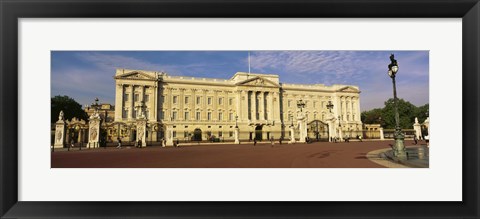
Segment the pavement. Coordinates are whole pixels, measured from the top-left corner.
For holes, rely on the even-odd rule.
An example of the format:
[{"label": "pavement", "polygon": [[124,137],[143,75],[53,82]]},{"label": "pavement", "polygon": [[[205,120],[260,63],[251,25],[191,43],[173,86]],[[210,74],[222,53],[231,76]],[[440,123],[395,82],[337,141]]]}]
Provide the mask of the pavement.
[{"label": "pavement", "polygon": [[[52,152],[51,167],[56,168],[387,168],[402,168],[408,166],[391,161],[383,156],[389,150],[393,140],[353,142],[348,143],[344,142],[338,143],[323,142],[288,144],[279,144],[278,140],[273,146],[270,142],[260,142],[254,147],[252,142],[244,142],[239,145],[228,143],[211,143],[191,144],[181,143],[179,147],[148,146],[144,148],[126,147],[119,149],[112,147],[92,149],[79,148],[63,149],[56,149]],[[413,145],[413,142],[406,141],[406,145]]]}]

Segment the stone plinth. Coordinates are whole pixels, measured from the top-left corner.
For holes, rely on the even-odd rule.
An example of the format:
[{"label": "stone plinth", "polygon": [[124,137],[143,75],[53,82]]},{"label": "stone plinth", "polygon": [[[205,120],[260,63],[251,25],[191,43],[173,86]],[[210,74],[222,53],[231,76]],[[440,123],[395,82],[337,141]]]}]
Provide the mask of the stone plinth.
[{"label": "stone plinth", "polygon": [[54,148],[61,148],[65,147],[66,143],[66,125],[65,121],[61,120],[60,120],[56,122],[55,136],[54,143]]},{"label": "stone plinth", "polygon": [[96,117],[91,117],[89,121],[89,127],[88,144],[88,148],[97,148],[99,147],[100,133],[100,125],[101,119]]},{"label": "stone plinth", "polygon": [[240,144],[239,137],[239,129],[237,126],[234,131],[234,136],[235,134],[234,138],[235,136],[235,140],[234,144]]},{"label": "stone plinth", "polygon": [[290,139],[289,143],[291,144],[296,143],[295,136],[295,132],[293,124],[291,127],[290,125]]},{"label": "stone plinth", "polygon": [[302,114],[297,117],[297,121],[299,132],[299,140],[298,142],[302,143],[306,142],[307,132],[307,130],[306,117]]},{"label": "stone plinth", "polygon": [[173,127],[172,125],[168,125],[167,124],[165,133],[166,145],[164,146],[172,146],[174,145],[173,140]]},{"label": "stone plinth", "polygon": [[147,146],[146,141],[146,133],[147,129],[146,125],[147,123],[146,119],[145,119],[142,118],[137,120],[136,140],[138,144],[138,141],[142,141],[141,142],[138,146],[139,147],[145,147]]}]

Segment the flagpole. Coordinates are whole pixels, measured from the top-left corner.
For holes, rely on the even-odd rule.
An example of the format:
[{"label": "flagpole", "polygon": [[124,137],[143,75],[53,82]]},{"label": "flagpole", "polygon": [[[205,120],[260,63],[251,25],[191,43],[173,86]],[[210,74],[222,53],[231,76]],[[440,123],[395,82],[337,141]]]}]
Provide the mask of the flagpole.
[{"label": "flagpole", "polygon": [[248,60],[249,74],[250,72],[250,50],[248,53]]}]

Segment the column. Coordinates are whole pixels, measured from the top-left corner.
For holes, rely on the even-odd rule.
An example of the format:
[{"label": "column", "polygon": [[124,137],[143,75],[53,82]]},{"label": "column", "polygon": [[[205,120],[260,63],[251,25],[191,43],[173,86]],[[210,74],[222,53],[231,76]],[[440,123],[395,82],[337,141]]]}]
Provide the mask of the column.
[{"label": "column", "polygon": [[260,120],[264,120],[264,103],[263,98],[264,100],[263,94],[264,94],[261,90],[258,95],[258,107],[257,105],[259,117],[257,118]]},{"label": "column", "polygon": [[207,97],[206,93],[207,91],[206,89],[202,89],[203,95],[202,106],[202,110],[201,114],[202,120],[206,120],[207,118]]},{"label": "column", "polygon": [[242,109],[242,113],[243,115],[242,120],[247,121],[248,119],[248,111],[249,107],[248,102],[248,91],[244,90],[241,91],[241,96],[243,100],[240,100],[241,106],[241,107],[245,107]]},{"label": "column", "polygon": [[150,98],[153,98],[152,105],[151,105],[153,112],[153,116],[152,120],[156,121],[160,120],[157,118],[158,104],[157,106],[158,94],[158,86],[154,85],[153,88],[153,97]]},{"label": "column", "polygon": [[257,110],[255,109],[257,108],[256,105],[256,91],[252,91],[251,100],[251,119],[252,121],[256,121],[257,120],[256,115]]},{"label": "column", "polygon": [[134,100],[133,102],[134,98],[134,86],[133,84],[129,86],[130,90],[129,100],[130,104],[130,110],[129,108],[128,118],[131,119],[135,116],[133,116],[134,114]]},{"label": "column", "polygon": [[355,98],[358,100],[356,101],[357,107],[356,112],[358,119],[357,117],[357,121],[361,121],[360,105],[360,98]]},{"label": "column", "polygon": [[190,110],[191,110],[190,115],[190,120],[195,120],[196,113],[195,109],[196,99],[196,93],[197,89],[191,89],[191,93]]},{"label": "column", "polygon": [[170,119],[172,115],[172,100],[173,102],[172,88],[166,88],[167,94],[165,96],[165,100],[167,103],[167,110],[166,108],[164,117],[166,121],[170,121]]},{"label": "column", "polygon": [[241,95],[242,91],[238,90],[236,92],[236,102],[235,100],[236,106],[236,112],[234,116],[237,115],[239,120],[242,120],[242,116],[243,116],[241,108],[241,97],[242,97]]},{"label": "column", "polygon": [[118,121],[122,120],[124,107],[123,105],[124,101],[123,99],[124,93],[123,84],[117,84],[116,89],[115,109],[115,120]]},{"label": "column", "polygon": [[178,120],[186,120],[186,118],[184,118],[184,111],[185,95],[185,89],[183,88],[178,89],[180,90],[179,101],[178,99],[179,103],[178,118]]},{"label": "column", "polygon": [[[280,122],[281,118],[280,120],[281,113],[280,115],[280,108],[284,106],[280,106],[280,92],[273,92],[273,98],[276,99],[272,101],[272,107],[274,112],[273,115],[274,115],[273,118],[274,120]],[[288,120],[288,118],[284,119],[287,120]],[[286,109],[285,107],[284,110]],[[284,112],[285,114],[285,111]]]}]

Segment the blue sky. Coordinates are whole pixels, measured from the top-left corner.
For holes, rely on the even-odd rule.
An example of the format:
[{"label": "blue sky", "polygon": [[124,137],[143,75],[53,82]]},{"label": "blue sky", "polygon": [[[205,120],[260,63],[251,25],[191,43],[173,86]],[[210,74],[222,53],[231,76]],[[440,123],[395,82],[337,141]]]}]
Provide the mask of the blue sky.
[{"label": "blue sky", "polygon": [[[429,51],[251,51],[251,73],[261,73],[278,74],[282,83],[325,84],[325,85],[340,84],[354,85],[359,86],[361,93],[361,111],[384,107],[384,101],[393,96],[392,89],[392,82],[387,73],[390,53],[394,53],[399,65],[399,71],[397,75],[397,92],[398,96],[418,106],[429,103]],[[52,75],[51,96],[60,95],[67,95],[73,98],[82,105],[91,104],[97,96],[102,103],[109,103],[114,104],[115,93],[113,76],[116,68],[136,69],[158,71],[164,71],[171,75],[179,75],[201,77],[223,78],[227,79],[237,72],[248,72],[248,51],[51,51],[51,69]]]}]

